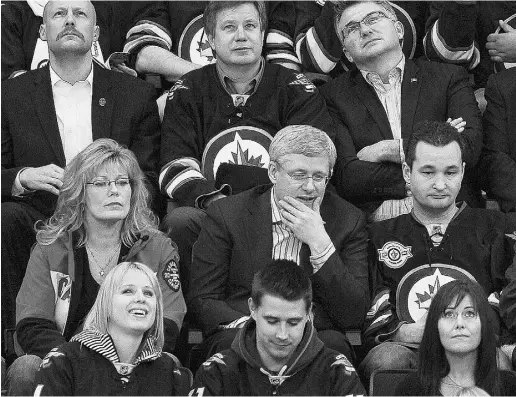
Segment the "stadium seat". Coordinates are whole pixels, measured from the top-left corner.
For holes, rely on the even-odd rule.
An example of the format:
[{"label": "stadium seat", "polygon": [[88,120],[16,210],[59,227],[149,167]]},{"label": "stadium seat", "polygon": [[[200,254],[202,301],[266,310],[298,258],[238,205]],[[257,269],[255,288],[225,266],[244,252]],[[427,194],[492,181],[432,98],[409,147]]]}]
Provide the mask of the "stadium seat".
[{"label": "stadium seat", "polygon": [[372,374],[370,379],[369,392],[369,396],[395,396],[395,393],[398,386],[406,377],[409,374],[415,371],[410,369],[404,370],[388,370],[376,369]]}]

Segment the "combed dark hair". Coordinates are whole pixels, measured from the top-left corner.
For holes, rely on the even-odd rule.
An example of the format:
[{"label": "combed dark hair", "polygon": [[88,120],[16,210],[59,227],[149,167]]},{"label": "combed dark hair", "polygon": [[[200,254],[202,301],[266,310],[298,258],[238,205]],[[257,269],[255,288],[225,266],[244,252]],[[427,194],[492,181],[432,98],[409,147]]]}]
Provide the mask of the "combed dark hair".
[{"label": "combed dark hair", "polygon": [[264,1],[210,1],[204,10],[203,19],[205,33],[210,37],[214,37],[215,33],[217,14],[223,10],[235,8],[244,4],[250,4],[254,5],[258,12],[260,25],[260,29],[263,33],[267,28],[267,15]]},{"label": "combed dark hair", "polygon": [[[342,36],[342,32],[339,30],[338,26],[343,13],[349,8],[357,4],[363,4],[365,1],[354,1],[340,0],[332,1],[334,12],[334,28],[342,44],[344,39]],[[389,18],[394,21],[398,21],[398,19],[394,9],[387,1],[377,0],[379,1],[371,1],[377,4],[384,8]]]},{"label": "combed dark hair", "polygon": [[497,369],[496,350],[496,336],[492,323],[489,319],[489,313],[492,309],[489,304],[486,295],[479,284],[473,281],[456,280],[448,283],[441,287],[432,300],[429,310],[424,331],[419,350],[419,368],[418,372],[425,395],[439,395],[441,379],[448,375],[450,368],[440,337],[438,329],[438,322],[448,307],[454,302],[458,306],[466,296],[470,296],[475,309],[479,316],[481,325],[481,340],[478,349],[478,357],[475,372],[475,385],[484,389],[491,395],[500,395],[500,386]]},{"label": "combed dark hair", "polygon": [[312,304],[312,285],[308,276],[302,268],[292,261],[286,260],[274,260],[255,274],[253,279],[251,297],[254,303],[257,307],[261,305],[261,299],[266,294],[282,298],[288,301],[295,301],[301,299],[305,301],[307,313],[310,309]]},{"label": "combed dark hair", "polygon": [[415,159],[416,147],[419,142],[424,142],[433,146],[439,147],[443,147],[453,142],[457,142],[460,148],[461,154],[461,158],[464,151],[464,140],[461,134],[457,130],[457,129],[446,122],[428,121],[424,121],[417,124],[414,132],[409,142],[405,159],[406,162],[411,169]]}]

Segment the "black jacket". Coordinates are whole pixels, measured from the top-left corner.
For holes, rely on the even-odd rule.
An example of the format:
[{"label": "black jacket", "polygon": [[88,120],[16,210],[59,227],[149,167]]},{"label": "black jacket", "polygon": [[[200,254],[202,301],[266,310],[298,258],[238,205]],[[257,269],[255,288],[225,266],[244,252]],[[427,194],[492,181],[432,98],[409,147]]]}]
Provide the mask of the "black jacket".
[{"label": "black jacket", "polygon": [[147,339],[143,348],[136,361],[136,365],[131,371],[130,367],[121,363],[110,335],[91,330],[87,330],[75,336],[72,341],[64,344],[52,350],[44,359],[36,376],[37,390],[42,395],[64,396],[69,395],[152,395],[186,395],[191,384],[191,374],[189,370],[178,366],[172,357],[155,348],[151,339]]}]

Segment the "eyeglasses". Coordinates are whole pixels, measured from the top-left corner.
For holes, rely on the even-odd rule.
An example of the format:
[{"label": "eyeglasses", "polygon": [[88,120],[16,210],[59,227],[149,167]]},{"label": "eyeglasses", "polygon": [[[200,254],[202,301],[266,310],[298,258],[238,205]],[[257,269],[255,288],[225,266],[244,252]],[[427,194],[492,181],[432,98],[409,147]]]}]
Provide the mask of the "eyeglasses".
[{"label": "eyeglasses", "polygon": [[128,178],[119,178],[115,180],[105,180],[101,179],[86,183],[87,185],[91,185],[95,188],[98,189],[102,189],[106,190],[111,184],[111,183],[115,183],[116,187],[121,189],[130,186],[130,179]]},{"label": "eyeglasses", "polygon": [[383,19],[389,19],[389,17],[384,13],[380,11],[375,11],[377,12],[372,12],[366,15],[362,20],[358,21],[353,21],[349,23],[343,28],[342,33],[343,37],[346,38],[353,34],[355,34],[360,31],[361,25],[362,23],[368,27],[373,25],[377,23]]},{"label": "eyeglasses", "polygon": [[[305,183],[308,179],[312,179],[313,183],[319,185],[323,185],[327,184],[331,176],[326,175],[322,174],[307,175],[306,173],[296,172],[289,172],[285,170],[287,175],[291,178],[294,184],[301,185]],[[284,168],[278,163],[279,168]]]}]

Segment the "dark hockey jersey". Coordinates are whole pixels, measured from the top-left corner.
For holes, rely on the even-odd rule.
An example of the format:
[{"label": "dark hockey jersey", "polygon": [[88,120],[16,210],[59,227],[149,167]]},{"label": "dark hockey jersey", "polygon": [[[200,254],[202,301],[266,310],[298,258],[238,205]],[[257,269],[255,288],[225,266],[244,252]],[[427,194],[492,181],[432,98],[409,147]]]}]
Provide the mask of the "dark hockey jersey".
[{"label": "dark hockey jersey", "polygon": [[269,160],[268,149],[273,136],[282,128],[288,125],[310,125],[325,131],[333,139],[333,126],[324,101],[318,90],[304,75],[278,65],[265,63],[263,75],[255,92],[244,101],[239,101],[239,95],[232,96],[224,89],[217,72],[216,65],[212,64],[186,74],[170,90],[162,126],[161,159],[162,166],[159,181],[162,192],[178,201],[180,205],[199,206],[198,198],[214,191],[214,179],[220,163],[229,163],[262,167],[267,169]]},{"label": "dark hockey jersey", "polygon": [[439,245],[435,246],[425,226],[418,222],[412,213],[370,225],[370,256],[372,260],[373,304],[367,315],[365,337],[371,342],[379,343],[389,338],[402,324],[416,322],[428,309],[433,296],[441,286],[452,280],[467,278],[475,280],[481,285],[492,304],[496,306],[499,294],[506,284],[505,271],[510,262],[509,254],[512,249],[505,237],[505,233],[515,231],[516,224],[503,214],[495,211],[471,208],[463,204],[460,211],[449,224]]}]

